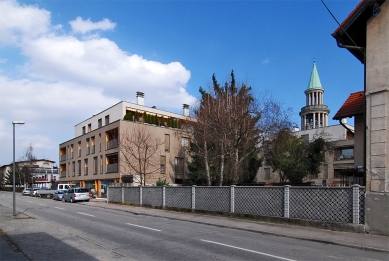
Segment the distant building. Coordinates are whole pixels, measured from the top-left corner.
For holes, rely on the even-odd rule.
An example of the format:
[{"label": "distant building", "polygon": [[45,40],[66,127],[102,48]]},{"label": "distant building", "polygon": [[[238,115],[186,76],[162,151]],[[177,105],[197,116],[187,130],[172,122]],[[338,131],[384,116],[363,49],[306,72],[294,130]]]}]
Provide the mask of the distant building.
[{"label": "distant building", "polygon": [[[316,185],[337,186],[348,186],[354,184],[363,184],[363,179],[352,175],[348,175],[349,171],[355,169],[354,159],[355,155],[354,148],[354,127],[346,123],[346,119],[344,119],[337,125],[328,126],[328,116],[330,112],[328,106],[324,104],[324,92],[315,62],[314,62],[309,83],[307,88],[304,92],[306,96],[306,105],[301,110],[299,114],[301,118],[301,130],[295,127],[294,133],[308,142],[318,137],[322,137],[332,142],[333,148],[333,152],[326,155],[326,161],[323,165],[320,173],[308,176],[305,181]],[[257,182],[273,183],[279,182],[279,177],[278,173],[272,171],[271,167],[264,162],[264,166],[259,169],[257,176]]]},{"label": "distant building", "polygon": [[[144,106],[144,93],[137,92],[137,104],[122,101],[74,126],[75,137],[59,145],[59,150],[61,181],[75,184],[96,191],[100,197],[106,197],[107,186],[112,183],[132,183],[132,185],[139,185],[139,175],[125,168],[123,163],[125,155],[120,152],[119,146],[123,135],[129,135],[138,126],[143,126],[153,133],[163,144],[158,152],[160,159],[160,165],[157,171],[146,180],[146,184],[155,184],[158,178],[165,180],[170,184],[182,184],[185,177],[188,155],[189,137],[181,133],[178,126],[174,127],[171,123],[184,122],[189,119],[189,105],[183,104],[183,114],[173,113],[157,109],[155,106],[151,107]],[[125,115],[131,115],[129,120],[124,120]],[[154,118],[154,122],[148,122],[147,118]]]},{"label": "distant building", "polygon": [[[25,183],[24,186],[27,187],[51,188],[51,186],[57,184],[59,180],[59,175],[58,168],[55,164],[55,161],[48,160],[44,159],[37,159],[31,162],[22,161],[15,162],[16,168],[19,168],[27,164],[29,165],[29,174],[24,178]],[[12,172],[13,168],[13,163],[1,166],[0,170],[4,176],[5,178],[8,172]],[[31,163],[33,164],[30,166]],[[23,175],[23,173],[20,174]]]}]

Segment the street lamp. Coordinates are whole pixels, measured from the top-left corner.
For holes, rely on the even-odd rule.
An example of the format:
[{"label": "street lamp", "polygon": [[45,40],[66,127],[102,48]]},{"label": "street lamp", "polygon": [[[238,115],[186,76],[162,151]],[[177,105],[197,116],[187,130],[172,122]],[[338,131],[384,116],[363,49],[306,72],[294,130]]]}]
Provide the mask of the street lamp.
[{"label": "street lamp", "polygon": [[16,188],[15,187],[15,125],[18,124],[24,124],[24,121],[14,121],[12,122],[13,126],[13,216],[16,216],[16,207],[15,192]]}]

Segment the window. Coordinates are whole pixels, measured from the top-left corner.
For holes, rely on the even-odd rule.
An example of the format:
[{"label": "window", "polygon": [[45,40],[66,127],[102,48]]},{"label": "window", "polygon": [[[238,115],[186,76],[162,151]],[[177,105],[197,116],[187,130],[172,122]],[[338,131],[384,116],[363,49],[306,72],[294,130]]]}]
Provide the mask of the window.
[{"label": "window", "polygon": [[160,172],[161,174],[165,174],[166,172],[166,157],[161,155],[160,158]]},{"label": "window", "polygon": [[265,173],[265,180],[270,180],[270,168],[266,168],[264,169]]},{"label": "window", "polygon": [[72,164],[72,175],[74,178],[75,174],[75,161],[73,161]]},{"label": "window", "polygon": [[81,174],[81,160],[78,160],[77,168],[78,174],[79,177]]},{"label": "window", "polygon": [[301,137],[304,141],[308,143],[309,141],[309,134],[304,134],[306,135],[301,135]]},{"label": "window", "polygon": [[102,119],[100,119],[102,118],[98,119],[98,128],[101,128],[102,126]]},{"label": "window", "polygon": [[188,151],[189,147],[189,138],[185,137],[182,137],[181,142],[181,146],[184,151]]},{"label": "window", "polygon": [[91,127],[92,129],[91,124],[92,123],[88,124],[88,133],[91,132]]},{"label": "window", "polygon": [[100,132],[99,137],[99,152],[101,152],[102,142],[102,137]]},{"label": "window", "polygon": [[100,174],[104,173],[103,172],[103,157],[101,154],[100,159]]},{"label": "window", "polygon": [[83,126],[82,129],[82,134],[84,135],[86,132],[85,126]]},{"label": "window", "polygon": [[170,136],[169,134],[165,134],[165,151],[170,151]]},{"label": "window", "polygon": [[98,157],[94,157],[93,162],[93,174],[96,175],[98,171]]},{"label": "window", "polygon": [[70,177],[70,161],[68,164],[68,177]]},{"label": "window", "polygon": [[184,158],[180,158],[176,157],[174,162],[175,164],[175,174],[183,174],[184,172]]},{"label": "window", "polygon": [[86,140],[86,155],[89,155],[90,153],[90,142],[89,138],[87,139]]},{"label": "window", "polygon": [[81,157],[81,141],[79,141],[78,144],[78,157]]},{"label": "window", "polygon": [[73,159],[74,155],[74,147],[72,143],[71,145],[71,159]]},{"label": "window", "polygon": [[95,137],[93,137],[95,136],[91,137],[91,154],[94,154],[95,152]]},{"label": "window", "polygon": [[108,125],[109,123],[109,115],[106,115],[105,118],[105,125]]},{"label": "window", "polygon": [[84,174],[85,176],[88,175],[88,159],[84,159]]},{"label": "window", "polygon": [[335,151],[335,160],[349,160],[354,158],[354,149],[352,148],[339,148],[339,149]]}]

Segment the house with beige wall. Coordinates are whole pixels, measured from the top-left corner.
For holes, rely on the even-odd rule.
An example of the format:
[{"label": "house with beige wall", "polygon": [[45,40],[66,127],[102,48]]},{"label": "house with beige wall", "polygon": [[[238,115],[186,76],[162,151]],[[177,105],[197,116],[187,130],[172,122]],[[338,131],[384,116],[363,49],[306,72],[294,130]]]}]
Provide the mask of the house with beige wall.
[{"label": "house with beige wall", "polygon": [[363,132],[365,149],[364,168],[366,183],[365,223],[367,232],[389,236],[389,135],[388,131],[389,121],[389,1],[383,0],[362,0],[356,7],[334,32],[332,35],[336,40],[338,47],[343,48],[350,52],[356,59],[364,65],[365,71],[364,79],[365,115]]},{"label": "house with beige wall", "polygon": [[[121,183],[124,176],[132,178],[132,185],[140,185],[139,175],[135,173],[125,166],[124,153],[120,148],[123,135],[131,135],[134,130],[142,129],[152,133],[155,139],[159,140],[161,145],[155,155],[160,160],[158,169],[149,175],[145,183],[151,185],[155,184],[159,177],[172,185],[182,184],[185,177],[186,167],[188,156],[189,137],[182,132],[179,126],[168,125],[169,121],[183,124],[189,119],[189,106],[184,104],[182,114],[168,112],[152,107],[144,106],[144,93],[137,92],[137,104],[123,101],[75,125],[75,137],[59,145],[60,170],[62,183],[72,183],[96,191],[100,197],[105,197],[107,192],[107,186],[112,183]],[[159,119],[157,124],[145,122],[145,115]],[[135,115],[136,112],[137,119],[124,120],[125,115]]]}]

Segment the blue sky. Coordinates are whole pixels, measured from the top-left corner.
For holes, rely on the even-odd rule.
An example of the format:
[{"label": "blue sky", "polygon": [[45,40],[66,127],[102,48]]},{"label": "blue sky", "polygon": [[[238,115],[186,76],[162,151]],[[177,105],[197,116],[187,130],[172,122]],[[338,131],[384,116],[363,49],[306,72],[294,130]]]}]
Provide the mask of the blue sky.
[{"label": "blue sky", "polygon": [[[0,0],[0,165],[12,163],[12,120],[24,120],[27,124],[17,127],[16,158],[20,157],[26,147],[32,144],[36,156],[58,162],[58,144],[73,138],[74,125],[121,100],[135,102],[135,91],[143,91],[145,95],[145,105],[181,113],[183,103],[193,104],[198,96],[199,86],[206,87],[214,73],[222,83],[233,69],[237,79],[248,82],[258,95],[269,92],[286,107],[293,108],[293,120],[300,125],[298,113],[305,104],[304,91],[307,87],[314,60],[324,89],[324,103],[329,106],[331,119],[351,92],[363,90],[363,65],[346,50],[338,48],[331,34],[338,26],[320,0],[250,1],[143,1],[75,0],[71,1],[27,0]],[[338,20],[342,22],[360,1],[356,0],[324,0]],[[330,125],[338,122],[330,120]]]}]

